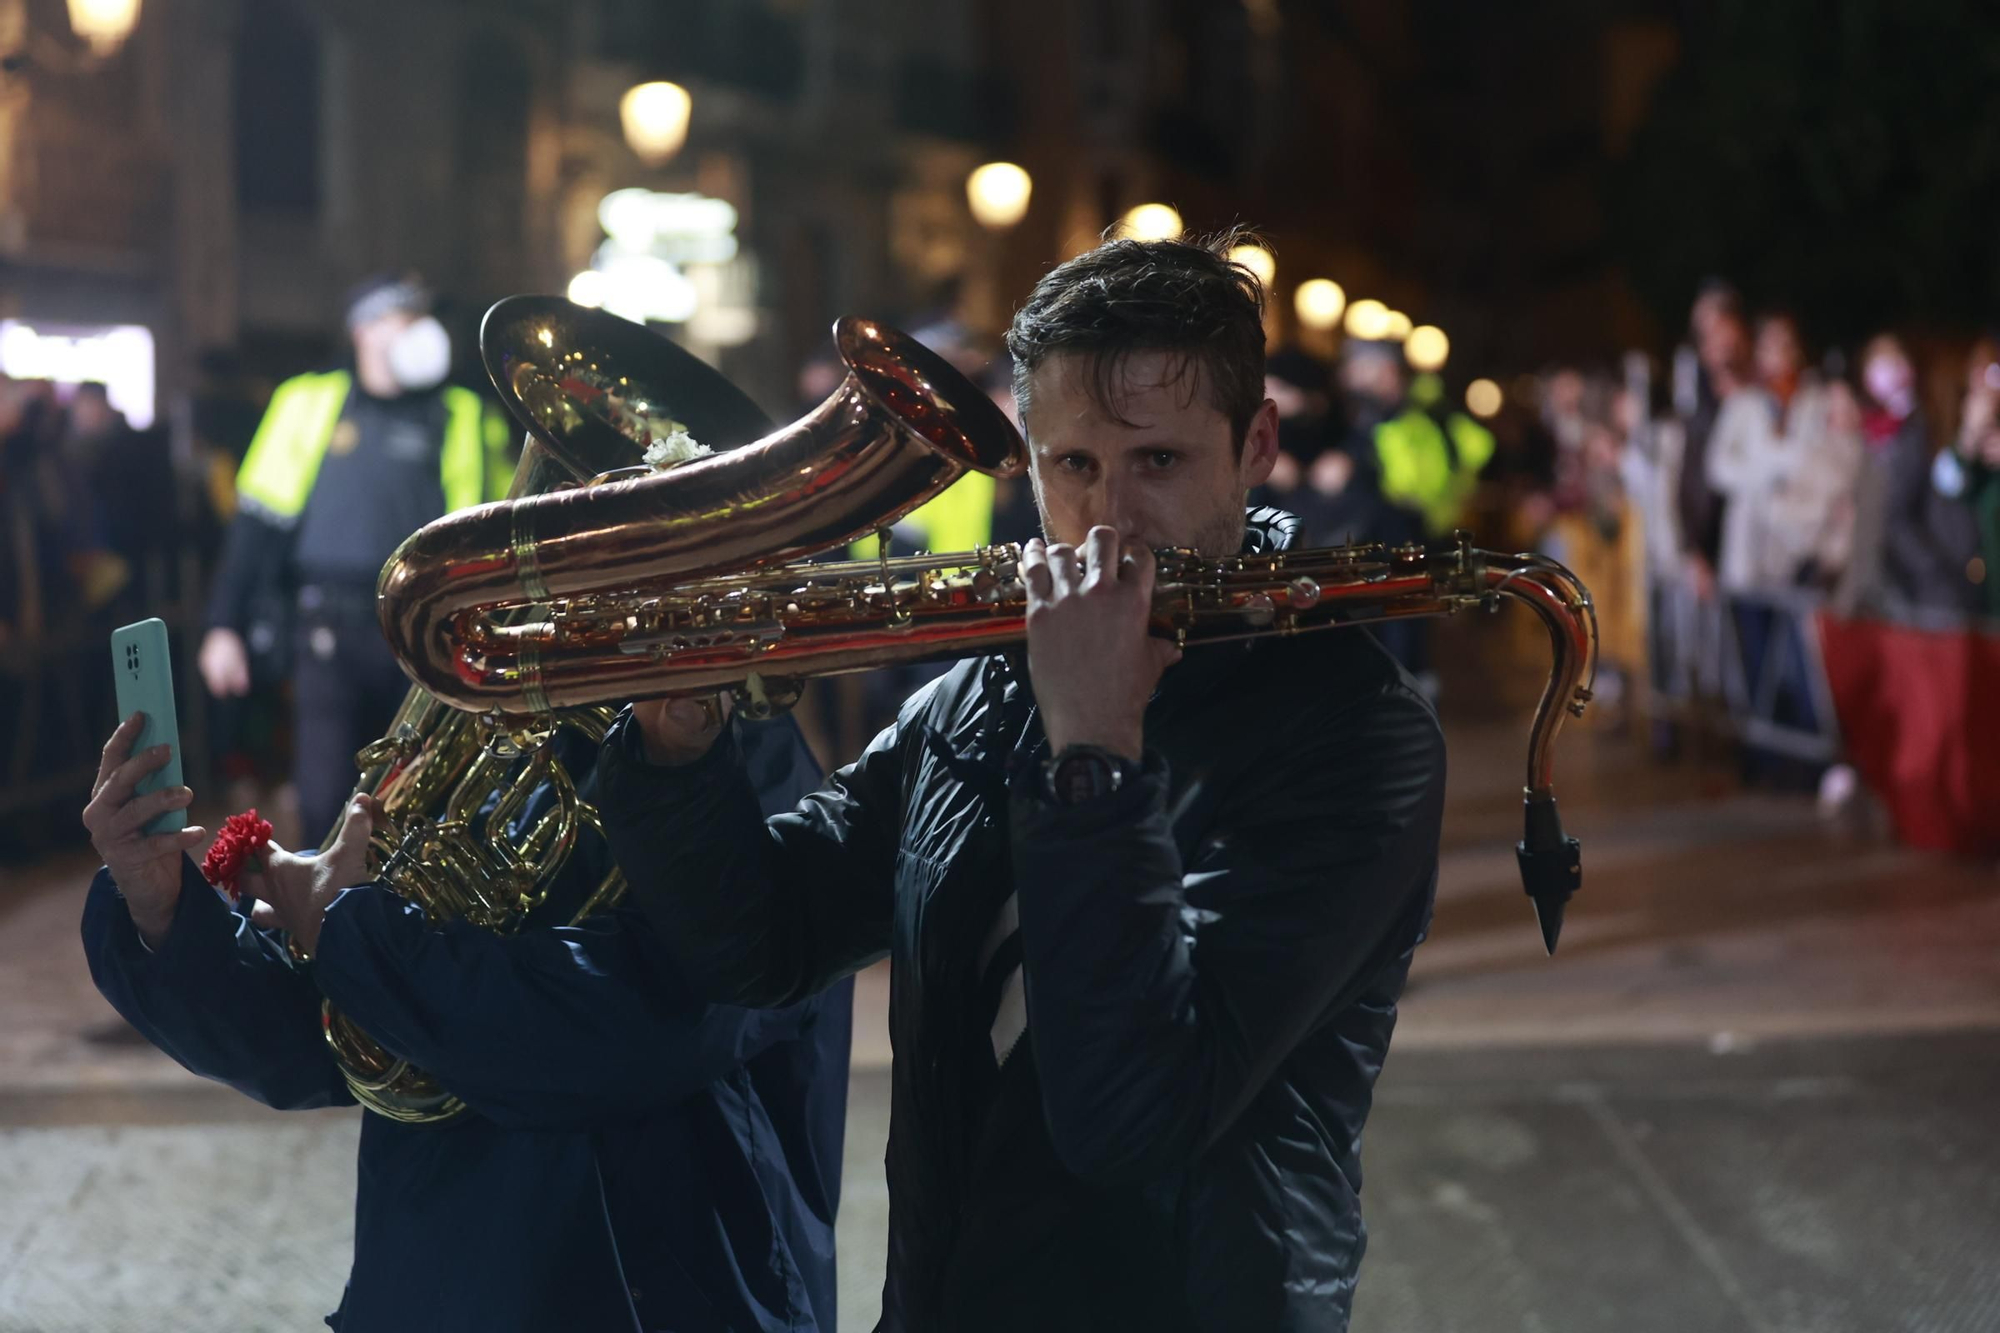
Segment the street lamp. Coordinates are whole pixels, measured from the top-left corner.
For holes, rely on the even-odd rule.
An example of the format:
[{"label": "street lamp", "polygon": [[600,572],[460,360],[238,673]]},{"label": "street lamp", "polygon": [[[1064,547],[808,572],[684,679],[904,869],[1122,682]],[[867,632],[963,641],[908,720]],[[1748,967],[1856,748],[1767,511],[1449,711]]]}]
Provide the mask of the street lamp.
[{"label": "street lamp", "polygon": [[1447,336],[1438,326],[1424,325],[1411,329],[1405,340],[1405,356],[1411,367],[1420,372],[1435,372],[1444,366],[1449,356],[1450,344]]},{"label": "street lamp", "polygon": [[1465,397],[1467,408],[1477,417],[1490,418],[1500,410],[1503,402],[1502,389],[1493,379],[1480,378],[1472,381],[1467,387]]},{"label": "street lamp", "polygon": [[1230,250],[1228,257],[1231,262],[1247,269],[1256,276],[1261,286],[1268,290],[1274,281],[1276,272],[1276,260],[1272,252],[1263,245],[1253,242],[1247,242],[1233,246]]},{"label": "street lamp", "polygon": [[94,57],[102,59],[115,54],[132,32],[137,22],[141,0],[68,0],[69,19],[73,32],[88,44]]},{"label": "street lamp", "polygon": [[577,305],[592,308],[602,307],[607,296],[609,285],[603,273],[593,269],[585,269],[574,275],[567,287],[567,299]]},{"label": "street lamp", "polygon": [[1338,283],[1322,278],[1314,278],[1301,283],[1295,293],[1295,311],[1300,322],[1306,328],[1323,331],[1330,330],[1337,326],[1347,305],[1345,291]]},{"label": "street lamp", "polygon": [[1412,330],[1413,323],[1409,316],[1400,310],[1390,309],[1386,314],[1381,336],[1391,340],[1399,341],[1408,337]]},{"label": "street lamp", "polygon": [[1183,220],[1177,210],[1163,203],[1143,203],[1127,211],[1121,220],[1121,227],[1125,235],[1131,239],[1142,241],[1154,241],[1178,237],[1183,232]]},{"label": "street lamp", "polygon": [[625,93],[620,103],[620,118],[626,141],[635,154],[652,166],[660,166],[677,154],[685,143],[691,111],[691,96],[685,88],[673,82],[655,81],[636,85]]},{"label": "street lamp", "polygon": [[969,174],[966,184],[968,203],[975,219],[981,226],[993,230],[1004,230],[1019,223],[1028,209],[1032,190],[1030,174],[1016,164],[1005,162],[991,162],[978,167]]},{"label": "street lamp", "polygon": [[93,74],[122,47],[137,24],[141,0],[68,0],[69,21],[74,36],[86,43],[83,51],[30,23],[27,0],[0,0],[0,32],[12,35],[16,43],[13,49],[0,50],[0,80],[33,71],[62,76]]},{"label": "street lamp", "polygon": [[1390,326],[1390,312],[1383,302],[1372,298],[1352,302],[1346,309],[1344,326],[1348,335],[1363,340],[1377,340],[1386,337]]}]

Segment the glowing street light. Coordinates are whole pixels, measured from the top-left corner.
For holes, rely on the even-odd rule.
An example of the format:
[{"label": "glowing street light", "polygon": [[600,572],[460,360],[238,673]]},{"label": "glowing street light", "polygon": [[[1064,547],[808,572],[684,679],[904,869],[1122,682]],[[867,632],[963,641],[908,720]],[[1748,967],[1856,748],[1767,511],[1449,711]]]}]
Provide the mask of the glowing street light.
[{"label": "glowing street light", "polygon": [[626,92],[620,102],[620,118],[626,141],[635,154],[650,165],[659,166],[677,154],[685,143],[691,112],[691,96],[685,88],[672,82],[656,81],[636,85]]},{"label": "glowing street light", "polygon": [[1294,294],[1295,311],[1300,322],[1306,328],[1317,330],[1331,330],[1339,324],[1343,311],[1347,309],[1346,293],[1338,283],[1322,278],[1314,278],[1301,283]]},{"label": "glowing street light", "polygon": [[1390,311],[1381,301],[1370,298],[1352,302],[1346,309],[1344,327],[1347,335],[1364,340],[1376,340],[1386,337],[1390,324]]},{"label": "glowing street light", "polygon": [[1389,309],[1386,314],[1386,320],[1381,336],[1390,340],[1400,341],[1408,337],[1412,330],[1413,322],[1408,315],[1399,310]]},{"label": "glowing street light", "polygon": [[1019,166],[1008,162],[991,162],[978,167],[969,174],[966,184],[968,202],[976,222],[989,229],[1003,230],[1019,223],[1028,209],[1032,190],[1032,181],[1029,173]]},{"label": "glowing street light", "polygon": [[134,30],[139,13],[141,0],[67,0],[71,27],[76,36],[87,42],[94,56],[104,58],[114,54]]},{"label": "glowing street light", "polygon": [[1465,398],[1468,409],[1477,417],[1490,418],[1500,410],[1503,402],[1502,390],[1494,380],[1486,378],[1474,379],[1467,387]]},{"label": "glowing street light", "polygon": [[1254,242],[1247,242],[1231,247],[1228,257],[1230,261],[1247,269],[1255,275],[1262,286],[1268,290],[1275,279],[1277,261],[1271,251],[1262,245]]},{"label": "glowing street light", "polygon": [[1438,326],[1422,325],[1411,329],[1405,339],[1405,357],[1412,368],[1420,372],[1435,372],[1444,366],[1449,356],[1450,344],[1447,336]]},{"label": "glowing street light", "polygon": [[597,308],[603,305],[608,289],[608,281],[602,272],[592,269],[587,269],[577,273],[568,284],[566,296],[573,303],[582,307]]},{"label": "glowing street light", "polygon": [[1121,228],[1126,237],[1143,242],[1175,238],[1181,235],[1184,228],[1181,215],[1171,206],[1160,203],[1145,203],[1136,206],[1124,214],[1121,220]]}]

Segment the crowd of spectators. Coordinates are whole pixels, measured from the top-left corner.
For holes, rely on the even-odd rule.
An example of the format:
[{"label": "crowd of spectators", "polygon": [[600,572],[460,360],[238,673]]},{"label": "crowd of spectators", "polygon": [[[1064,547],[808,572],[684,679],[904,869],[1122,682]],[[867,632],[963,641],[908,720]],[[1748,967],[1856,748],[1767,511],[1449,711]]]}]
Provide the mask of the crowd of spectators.
[{"label": "crowd of spectators", "polygon": [[[1842,805],[1857,787],[1840,751],[1806,618],[1820,611],[1916,624],[1973,626],[2000,613],[2000,335],[1953,346],[1882,332],[1855,348],[1810,349],[1797,319],[1782,309],[1751,311],[1730,285],[1712,281],[1695,294],[1684,341],[1666,360],[1635,351],[1614,363],[1554,366],[1510,381],[1504,406],[1473,414],[1439,375],[1411,373],[1398,343],[1349,339],[1330,360],[1287,345],[1269,355],[1267,391],[1280,412],[1281,459],[1257,499],[1298,513],[1306,543],[1438,541],[1469,525],[1485,547],[1539,550],[1569,564],[1596,593],[1602,643],[1597,712],[1647,726],[1663,748],[1717,720],[1740,744],[1745,778],[1816,789],[1827,806]],[[212,550],[214,533],[176,534],[173,508],[156,502],[176,489],[163,431],[133,432],[93,384],[69,388],[0,379],[0,646],[151,615],[141,572],[183,546]],[[920,333],[1012,412],[1008,368],[948,320]],[[991,541],[1021,540],[1036,530],[1026,483],[1000,484],[979,527]],[[1428,620],[1380,627],[1386,645],[1435,693]],[[837,363],[822,355],[803,367],[798,390],[808,406],[838,381]],[[892,673],[867,694],[882,707],[922,674]],[[226,516],[227,495],[198,509]],[[900,534],[922,545],[922,522]]]},{"label": "crowd of spectators", "polygon": [[1349,343],[1333,365],[1288,349],[1271,356],[1269,391],[1285,416],[1283,462],[1267,498],[1302,515],[1312,541],[1437,537],[1444,521],[1477,521],[1482,544],[1540,550],[1569,564],[1596,593],[1602,640],[1597,711],[1646,723],[1662,747],[1676,745],[1690,726],[1722,726],[1739,744],[1745,778],[1816,791],[1830,811],[1858,794],[1856,776],[1844,761],[1810,627],[1820,613],[1974,633],[2000,606],[2000,337],[1923,348],[1886,329],[1855,348],[1809,349],[1797,319],[1782,309],[1751,311],[1728,283],[1710,282],[1694,297],[1685,340],[1666,361],[1635,351],[1610,365],[1559,365],[1513,381],[1475,491],[1440,483],[1431,506],[1384,483],[1395,474],[1396,421],[1423,412],[1462,462],[1480,449],[1427,376],[1409,376],[1381,345]]}]

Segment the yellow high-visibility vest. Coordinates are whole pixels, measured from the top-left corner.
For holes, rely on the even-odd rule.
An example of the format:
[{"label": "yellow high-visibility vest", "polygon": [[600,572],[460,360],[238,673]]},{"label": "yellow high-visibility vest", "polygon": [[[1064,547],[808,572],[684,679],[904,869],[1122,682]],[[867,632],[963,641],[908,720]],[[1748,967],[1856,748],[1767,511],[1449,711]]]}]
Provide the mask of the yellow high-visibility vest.
[{"label": "yellow high-visibility vest", "polygon": [[[926,550],[939,553],[970,551],[991,541],[996,480],[983,473],[969,471],[943,492],[907,516],[902,522],[920,528]],[[874,559],[877,552],[876,538],[872,534],[851,544],[850,558]]]},{"label": "yellow high-visibility vest", "polygon": [[[1457,526],[1465,502],[1476,486],[1479,473],[1495,452],[1495,440],[1490,431],[1461,413],[1450,413],[1443,428],[1428,414],[1413,407],[1376,427],[1375,438],[1383,495],[1390,500],[1422,514],[1427,536],[1445,536]],[[1449,445],[1444,432],[1450,430]]]},{"label": "yellow high-visibility vest", "polygon": [[[352,387],[352,377],[346,370],[300,375],[282,382],[274,393],[237,475],[238,502],[286,527],[297,521],[304,509]],[[447,511],[506,496],[513,467],[508,455],[509,428],[505,416],[464,387],[452,386],[442,391],[447,410],[446,432],[440,460],[440,476]]]}]

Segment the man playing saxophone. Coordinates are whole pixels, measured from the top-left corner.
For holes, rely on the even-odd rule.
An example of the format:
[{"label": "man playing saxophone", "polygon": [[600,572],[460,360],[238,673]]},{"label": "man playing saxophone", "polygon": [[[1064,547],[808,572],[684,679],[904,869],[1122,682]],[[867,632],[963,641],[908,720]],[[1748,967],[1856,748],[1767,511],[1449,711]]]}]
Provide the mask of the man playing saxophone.
[{"label": "man playing saxophone", "polygon": [[1048,273],[1014,319],[1008,341],[1043,533],[1021,560],[1028,599],[1026,654],[964,662],[914,696],[864,753],[791,811],[767,819],[756,800],[734,725],[691,700],[636,705],[606,737],[602,813],[640,904],[693,987],[715,1003],[789,1005],[888,955],[895,1064],[887,1168],[891,1213],[883,1324],[888,1333],[992,1329],[1343,1330],[1363,1249],[1358,1143],[1412,956],[1431,916],[1444,788],[1444,745],[1431,708],[1368,634],[1354,631],[1180,648],[1149,635],[1155,548],[1187,547],[1213,557],[1289,544],[1288,516],[1243,508],[1276,456],[1277,412],[1263,394],[1262,289],[1227,258],[1228,236],[1215,243],[1112,241]]}]

